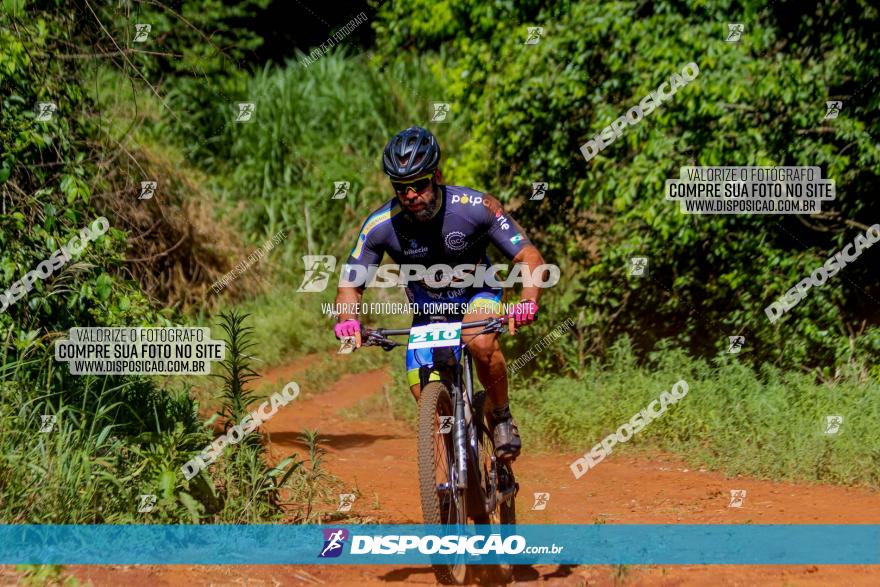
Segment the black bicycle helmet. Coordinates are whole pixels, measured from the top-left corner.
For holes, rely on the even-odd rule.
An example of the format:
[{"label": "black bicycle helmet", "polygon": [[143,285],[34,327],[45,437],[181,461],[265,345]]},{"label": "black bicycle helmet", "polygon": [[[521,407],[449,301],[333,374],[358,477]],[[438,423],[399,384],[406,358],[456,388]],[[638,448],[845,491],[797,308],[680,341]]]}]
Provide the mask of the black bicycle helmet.
[{"label": "black bicycle helmet", "polygon": [[440,159],[440,148],[434,136],[425,128],[413,126],[398,133],[389,141],[384,150],[383,157],[383,165],[385,173],[393,180],[404,181],[429,173],[438,167]]}]

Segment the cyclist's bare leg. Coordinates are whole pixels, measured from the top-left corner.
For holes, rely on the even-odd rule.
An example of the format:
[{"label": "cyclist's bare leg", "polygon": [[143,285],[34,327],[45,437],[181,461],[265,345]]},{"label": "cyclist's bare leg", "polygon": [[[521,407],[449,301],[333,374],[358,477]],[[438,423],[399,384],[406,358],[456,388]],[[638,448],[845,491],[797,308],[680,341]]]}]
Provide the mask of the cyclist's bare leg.
[{"label": "cyclist's bare leg", "polygon": [[[522,449],[518,430],[509,410],[508,386],[505,360],[499,344],[497,333],[477,334],[466,334],[464,329],[462,335],[463,342],[467,344],[474,361],[479,379],[486,390],[492,410],[491,415],[496,457],[503,461],[508,461],[516,458]],[[465,323],[500,317],[498,304],[472,307],[463,319]]]},{"label": "cyclist's bare leg", "polygon": [[415,384],[410,387],[412,393],[416,401],[417,402],[418,402],[420,397],[421,385],[419,384]]},{"label": "cyclist's bare leg", "polygon": [[[476,328],[470,333],[466,330],[462,329],[462,340],[466,345],[473,358],[478,377],[491,401],[493,407],[502,407],[508,405],[508,390],[505,358],[500,347],[497,333],[490,333],[479,335],[474,334],[480,330]],[[501,316],[498,312],[485,307],[473,307],[463,318],[464,323],[484,320]]]}]

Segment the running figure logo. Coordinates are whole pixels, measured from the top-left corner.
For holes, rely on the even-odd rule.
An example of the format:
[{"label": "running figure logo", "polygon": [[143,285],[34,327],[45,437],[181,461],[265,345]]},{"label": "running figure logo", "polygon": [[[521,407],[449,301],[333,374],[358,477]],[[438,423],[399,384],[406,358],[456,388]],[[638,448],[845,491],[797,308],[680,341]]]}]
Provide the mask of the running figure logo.
[{"label": "running figure logo", "polygon": [[838,433],[843,422],[843,416],[835,415],[830,416],[826,416],[826,419],[824,431],[825,434],[836,434]]},{"label": "running figure logo", "polygon": [[532,185],[533,189],[530,200],[537,200],[539,201],[544,199],[548,185],[546,182],[534,182]]},{"label": "running figure logo", "polygon": [[729,344],[728,353],[733,354],[738,354],[742,348],[744,344],[745,340],[745,336],[729,336]]},{"label": "running figure logo", "polygon": [[443,102],[432,102],[432,112],[433,110],[431,121],[434,122],[442,122],[446,121],[447,116],[450,112],[450,104]]},{"label": "running figure logo", "polygon": [[138,197],[139,200],[148,199],[152,199],[154,195],[157,188],[157,181],[141,181],[141,191]]},{"label": "running figure logo", "polygon": [[131,42],[138,43],[142,43],[146,41],[148,37],[151,30],[151,24],[135,24],[135,35]]},{"label": "running figure logo", "polygon": [[823,120],[836,119],[841,111],[843,105],[842,101],[826,101],[826,106],[827,110]]},{"label": "running figure logo", "polygon": [[349,531],[345,529],[323,529],[324,539],[323,548],[318,558],[333,558],[338,557],[342,554],[344,543],[349,537]]},{"label": "running figure logo", "polygon": [[453,416],[440,416],[440,426],[438,432],[440,434],[445,434],[449,433],[452,429],[454,418]]},{"label": "running figure logo", "polygon": [[238,103],[238,108],[239,110],[236,116],[235,122],[250,122],[252,118],[255,111],[255,103]]},{"label": "running figure logo", "polygon": [[356,499],[356,494],[346,493],[348,494],[339,494],[340,503],[336,511],[343,512],[347,512],[351,510]]},{"label": "running figure logo", "polygon": [[152,511],[157,501],[157,496],[153,494],[142,494],[139,496],[140,502],[138,508],[138,513],[148,513]]},{"label": "running figure logo", "polygon": [[535,492],[534,497],[535,501],[531,509],[535,511],[545,510],[549,501],[550,495],[549,493],[541,492]]},{"label": "running figure logo", "polygon": [[746,497],[746,490],[730,490],[731,498],[728,507],[741,508],[743,504]]},{"label": "running figure logo", "polygon": [[329,280],[335,271],[336,263],[336,257],[328,255],[306,255],[302,257],[305,269],[305,274],[302,283],[296,292],[319,292],[325,290]]},{"label": "running figure logo", "polygon": [[725,42],[739,42],[744,31],[744,24],[738,23],[728,23],[728,28],[729,32]]},{"label": "running figure logo", "polygon": [[648,259],[645,257],[634,257],[630,259],[630,276],[640,277],[645,276],[647,268]]},{"label": "running figure logo", "polygon": [[356,340],[354,336],[344,336],[341,340],[340,348],[338,349],[337,354],[350,354],[355,350],[356,346]]},{"label": "running figure logo", "polygon": [[526,40],[524,44],[529,45],[533,45],[537,44],[540,40],[543,33],[543,27],[527,27],[528,31],[528,35]]},{"label": "running figure logo", "polygon": [[350,182],[346,181],[338,181],[334,183],[334,193],[331,199],[342,199],[346,197],[348,189],[350,188]]},{"label": "running figure logo", "polygon": [[57,105],[53,102],[39,102],[37,105],[36,121],[45,122],[50,121],[53,117],[54,114],[57,109]]},{"label": "running figure logo", "polygon": [[57,419],[56,415],[41,415],[41,425],[39,431],[42,432],[52,432],[56,423]]}]

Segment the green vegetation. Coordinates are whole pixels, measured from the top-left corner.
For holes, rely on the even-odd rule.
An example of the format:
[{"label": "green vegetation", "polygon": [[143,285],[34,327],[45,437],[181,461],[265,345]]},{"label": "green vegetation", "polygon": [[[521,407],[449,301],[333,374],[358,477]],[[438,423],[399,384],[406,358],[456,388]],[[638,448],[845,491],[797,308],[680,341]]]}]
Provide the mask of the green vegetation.
[{"label": "green vegetation", "polygon": [[[694,464],[724,471],[730,475],[747,475],[773,479],[804,480],[880,487],[876,464],[880,450],[880,438],[873,432],[880,423],[880,409],[875,398],[880,390],[880,383],[863,383],[857,373],[843,373],[835,383],[817,385],[810,374],[786,372],[767,366],[757,373],[734,358],[724,355],[710,361],[690,358],[681,349],[668,349],[643,366],[638,365],[627,339],[621,339],[612,347],[607,364],[591,363],[581,379],[551,378],[513,385],[512,401],[518,406],[525,441],[540,447],[560,447],[582,455],[683,378],[689,385],[689,393],[622,446],[615,446],[614,451],[638,447],[658,448],[680,454]],[[837,434],[823,434],[827,416],[843,415],[843,423]]]},{"label": "green vegetation", "polygon": [[[577,336],[585,339],[588,354],[604,353],[621,334],[628,334],[639,357],[645,357],[664,338],[698,356],[709,357],[726,347],[728,335],[745,334],[752,364],[768,362],[787,369],[833,366],[855,360],[871,367],[880,355],[877,315],[879,251],[874,250],[814,291],[783,319],[771,325],[762,310],[865,228],[880,221],[880,208],[874,195],[880,174],[878,98],[875,75],[880,67],[880,11],[868,1],[839,1],[817,4],[793,2],[533,2],[499,3],[418,0],[383,4],[376,28],[385,57],[396,60],[401,45],[420,50],[444,49],[445,99],[455,103],[468,131],[468,141],[450,153],[443,170],[453,182],[500,194],[548,257],[563,266],[563,287],[548,295],[542,309],[548,325],[579,314]],[[664,179],[679,177],[679,167],[690,165],[815,165],[837,182],[837,199],[819,216],[685,215],[664,198]],[[587,163],[578,148],[692,60],[700,65],[699,77]],[[635,254],[650,257],[650,279],[627,280],[627,258]],[[837,120],[823,122],[826,99],[842,98],[845,111]],[[745,23],[746,32],[740,44],[725,43],[728,22]],[[528,201],[532,181],[548,181],[549,195],[541,202]],[[524,46],[527,25],[545,29],[539,44]],[[542,369],[552,366],[577,372],[570,360],[549,359]]]},{"label": "green vegetation", "polygon": [[[683,456],[694,468],[706,467],[733,475],[880,487],[880,475],[876,466],[880,453],[880,439],[874,431],[880,424],[880,406],[876,400],[880,383],[865,383],[858,371],[846,370],[833,381],[817,384],[812,374],[784,371],[767,365],[758,373],[731,355],[720,355],[712,360],[694,359],[681,349],[668,348],[655,352],[647,362],[639,362],[628,339],[621,338],[611,347],[607,361],[590,361],[577,378],[546,375],[526,378],[515,375],[510,379],[511,404],[528,452],[561,451],[580,457],[683,378],[689,385],[689,394],[625,443],[614,446],[614,454],[636,450],[663,450]],[[385,394],[350,410],[352,418],[365,418],[388,409],[399,419],[415,423],[416,407],[406,382],[403,364],[392,363],[394,382]],[[844,416],[838,433],[823,434],[827,416]]]},{"label": "green vegetation", "polygon": [[[5,3],[0,30],[0,86],[4,102],[0,112],[0,183],[4,213],[0,218],[0,268],[6,289],[101,214],[110,218],[111,231],[89,244],[85,251],[0,314],[0,517],[6,523],[137,523],[264,522],[268,520],[315,521],[313,501],[326,496],[332,481],[315,461],[306,465],[296,454],[272,466],[266,460],[259,433],[231,449],[208,470],[186,482],[180,466],[213,440],[213,418],[202,423],[188,386],[176,379],[161,388],[155,378],[71,376],[53,360],[53,341],[72,326],[166,325],[192,320],[178,310],[192,304],[193,294],[227,271],[230,258],[241,253],[234,247],[206,247],[205,238],[225,238],[198,206],[205,193],[194,170],[181,169],[181,154],[160,139],[168,107],[147,96],[151,89],[134,87],[140,73],[129,60],[117,71],[110,65],[48,56],[110,51],[105,22],[122,39],[129,26],[112,8],[100,7],[96,13],[61,10],[60,1],[31,4]],[[231,347],[226,358],[237,363],[225,376],[226,399],[215,384],[211,396],[220,398],[220,411],[233,416],[250,405],[243,349]],[[140,180],[157,177],[165,185],[161,204],[133,207]],[[36,104],[53,100],[58,107],[49,121],[36,121]],[[152,512],[138,512],[141,494],[158,497]],[[55,416],[55,426],[42,433],[43,416]],[[230,342],[242,333],[228,331]]]}]

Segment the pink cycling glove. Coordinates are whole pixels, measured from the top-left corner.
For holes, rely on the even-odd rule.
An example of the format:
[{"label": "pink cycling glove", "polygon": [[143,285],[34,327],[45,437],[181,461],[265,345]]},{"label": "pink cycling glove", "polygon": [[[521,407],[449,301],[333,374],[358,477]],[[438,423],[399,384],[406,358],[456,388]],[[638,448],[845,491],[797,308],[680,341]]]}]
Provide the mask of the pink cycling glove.
[{"label": "pink cycling glove", "polygon": [[361,331],[361,325],[358,319],[348,319],[335,325],[334,329],[336,337],[340,339],[347,336],[354,336]]},{"label": "pink cycling glove", "polygon": [[532,300],[523,300],[509,308],[508,318],[513,318],[515,326],[521,326],[529,324],[535,321],[538,308],[538,306],[536,302]]}]

